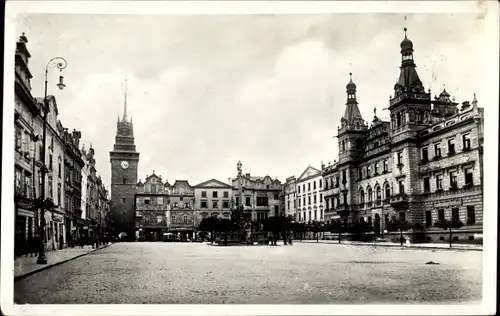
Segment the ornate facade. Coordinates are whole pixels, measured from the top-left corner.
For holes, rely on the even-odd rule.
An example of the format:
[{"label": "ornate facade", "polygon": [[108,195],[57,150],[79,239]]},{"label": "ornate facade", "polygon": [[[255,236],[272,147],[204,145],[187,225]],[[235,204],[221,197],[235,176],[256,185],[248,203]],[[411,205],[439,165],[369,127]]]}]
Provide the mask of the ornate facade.
[{"label": "ornate facade", "polygon": [[325,180],[326,220],[338,215],[345,222],[357,221],[361,218],[374,224],[376,236],[382,233],[389,218],[395,216],[409,222],[422,224],[425,228],[420,235],[420,240],[431,241],[444,238],[442,230],[432,227],[437,219],[460,219],[466,225],[459,229],[457,239],[474,239],[477,233],[482,233],[483,196],[482,183],[483,109],[479,108],[475,95],[472,104],[467,101],[460,108],[445,90],[432,101],[430,91],[426,92],[418,76],[413,57],[413,44],[407,37],[405,28],[405,37],[400,46],[402,59],[399,79],[394,88],[394,96],[389,99],[390,122],[382,121],[375,114],[372,124],[368,125],[361,116],[356,98],[356,86],[351,78],[346,88],[347,94],[346,108],[338,131],[339,161],[330,166],[322,166],[322,173]]}]

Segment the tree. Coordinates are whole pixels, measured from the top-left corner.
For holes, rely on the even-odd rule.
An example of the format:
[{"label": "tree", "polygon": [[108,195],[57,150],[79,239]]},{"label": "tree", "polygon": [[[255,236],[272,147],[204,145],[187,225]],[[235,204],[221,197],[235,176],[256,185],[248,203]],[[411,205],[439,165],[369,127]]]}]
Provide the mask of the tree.
[{"label": "tree", "polygon": [[449,243],[450,249],[452,246],[452,229],[458,229],[465,225],[459,220],[440,220],[436,222],[435,222],[434,226],[440,228],[444,230],[449,230]]},{"label": "tree", "polygon": [[220,220],[219,225],[219,231],[223,233],[224,235],[224,245],[227,245],[227,233],[231,231],[235,228],[235,224],[230,219],[224,218]]},{"label": "tree", "polygon": [[207,231],[211,232],[211,240],[212,244],[215,238],[215,232],[219,230],[220,221],[218,218],[211,216],[212,217],[207,217],[202,219],[199,225],[199,230],[203,231]]},{"label": "tree", "polygon": [[403,231],[411,229],[418,229],[422,227],[420,224],[416,223],[410,223],[406,221],[402,221],[394,216],[392,216],[392,217],[386,225],[386,230],[389,231],[399,231],[400,233],[400,242],[402,246],[404,240],[403,236]]},{"label": "tree", "polygon": [[364,234],[368,232],[374,231],[374,227],[369,223],[368,223],[361,218],[360,221],[354,223],[349,227],[349,231],[354,235],[361,235],[361,239],[364,240]]},{"label": "tree", "polygon": [[344,224],[340,219],[335,219],[337,220],[334,220],[330,223],[329,228],[331,233],[338,233],[338,242],[341,243],[341,234],[346,232],[347,228]]}]

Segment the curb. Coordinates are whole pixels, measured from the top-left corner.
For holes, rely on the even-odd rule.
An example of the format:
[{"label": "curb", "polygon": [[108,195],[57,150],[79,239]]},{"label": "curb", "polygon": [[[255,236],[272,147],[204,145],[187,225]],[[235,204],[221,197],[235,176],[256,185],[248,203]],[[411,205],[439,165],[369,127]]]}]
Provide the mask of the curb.
[{"label": "curb", "polygon": [[75,259],[89,254],[102,249],[109,247],[111,245],[107,245],[101,247],[97,249],[93,249],[90,251],[86,253],[80,254],[74,257],[70,258],[57,262],[43,266],[39,269],[20,275],[14,277],[14,281],[18,281],[19,280],[37,273],[62,264],[70,261]]},{"label": "curb", "polygon": [[431,247],[413,246],[413,245],[409,247],[397,245],[371,244],[364,244],[342,243],[335,243],[321,242],[316,242],[312,241],[314,242],[301,242],[307,244],[307,243],[316,244],[330,244],[334,245],[353,246],[361,246],[382,247],[396,247],[402,249],[410,249],[408,250],[415,249],[437,250],[443,250],[464,251],[483,251],[483,249],[479,248],[465,248],[435,247]]}]

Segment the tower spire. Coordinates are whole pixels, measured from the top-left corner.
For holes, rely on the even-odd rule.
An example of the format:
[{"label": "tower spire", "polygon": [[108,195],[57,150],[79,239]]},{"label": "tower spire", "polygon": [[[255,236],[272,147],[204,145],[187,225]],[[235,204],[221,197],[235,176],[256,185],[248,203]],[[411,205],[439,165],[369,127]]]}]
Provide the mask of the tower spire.
[{"label": "tower spire", "polygon": [[125,79],[125,84],[124,101],[124,108],[123,121],[127,121],[127,79]]}]

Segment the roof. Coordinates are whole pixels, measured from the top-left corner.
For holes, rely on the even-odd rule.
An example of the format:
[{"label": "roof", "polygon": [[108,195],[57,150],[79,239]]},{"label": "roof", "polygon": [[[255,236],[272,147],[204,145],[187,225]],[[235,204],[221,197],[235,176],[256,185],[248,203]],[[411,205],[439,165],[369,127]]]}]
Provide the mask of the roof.
[{"label": "roof", "polygon": [[228,188],[232,188],[232,186],[228,184],[213,178],[212,179],[205,181],[194,186],[195,188],[204,187],[213,187]]}]

